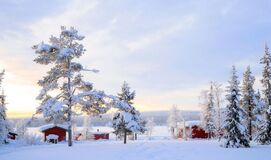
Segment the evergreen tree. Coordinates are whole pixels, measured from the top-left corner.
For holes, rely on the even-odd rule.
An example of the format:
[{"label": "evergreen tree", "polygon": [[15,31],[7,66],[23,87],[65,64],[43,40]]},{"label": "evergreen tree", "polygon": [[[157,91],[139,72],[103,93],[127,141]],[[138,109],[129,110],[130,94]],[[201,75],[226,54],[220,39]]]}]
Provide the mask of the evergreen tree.
[{"label": "evergreen tree", "polygon": [[264,118],[263,122],[260,126],[260,130],[255,140],[261,144],[270,144],[271,142],[271,87],[270,83],[271,77],[271,69],[270,65],[271,61],[271,55],[270,57],[269,49],[267,45],[265,45],[265,51],[264,56],[261,60],[260,63],[264,65],[264,69],[263,69],[261,82],[263,86],[263,98],[265,103],[264,112]]},{"label": "evergreen tree", "polygon": [[255,103],[256,98],[255,96],[255,92],[253,88],[254,83],[255,79],[252,75],[252,73],[249,66],[248,65],[247,69],[243,75],[242,91],[242,95],[241,104],[242,108],[245,112],[245,120],[246,126],[248,130],[249,139],[252,140],[252,131],[255,120],[253,112],[256,106],[256,101]]},{"label": "evergreen tree", "polygon": [[230,79],[229,82],[229,86],[227,87],[228,91],[227,89],[228,94],[226,96],[228,103],[226,107],[226,117],[224,127],[223,126],[224,132],[224,141],[225,139],[223,146],[227,148],[230,147],[236,148],[243,147],[249,147],[249,141],[248,139],[246,127],[241,123],[242,116],[244,111],[240,108],[240,104],[239,97],[240,96],[238,76],[236,74],[236,70],[234,66],[233,66],[232,70],[232,74]]},{"label": "evergreen tree", "polygon": [[121,107],[127,107],[127,104],[121,103],[113,96],[108,96],[102,91],[93,90],[93,84],[84,80],[81,71],[88,71],[97,72],[97,70],[90,70],[85,68],[79,63],[77,61],[86,51],[83,45],[79,43],[85,37],[79,35],[77,30],[72,27],[68,29],[65,27],[61,27],[61,31],[59,37],[51,36],[50,40],[50,44],[46,44],[43,42],[33,47],[37,56],[34,60],[37,63],[43,65],[50,65],[52,67],[43,78],[44,79],[38,81],[38,85],[42,87],[42,89],[37,99],[41,101],[41,105],[37,109],[36,114],[42,113],[48,122],[52,121],[55,123],[67,123],[68,127],[68,145],[72,147],[72,115],[75,108],[90,115],[105,113],[112,106]]},{"label": "evergreen tree", "polygon": [[203,108],[202,119],[203,124],[202,122],[203,127],[208,134],[208,138],[209,138],[213,137],[216,130],[215,123],[215,108],[214,99],[213,86],[211,83],[210,90],[207,97],[207,101],[206,106],[205,104]]},{"label": "evergreen tree", "polygon": [[[6,114],[6,107],[5,96],[3,92],[2,93],[0,96],[0,144],[2,144],[7,143],[9,130],[9,125]],[[4,75],[4,71],[3,70],[0,74],[0,89],[2,89],[1,86]]]},{"label": "evergreen tree", "polygon": [[122,86],[121,93],[118,94],[120,101],[124,102],[129,105],[129,107],[120,109],[114,114],[113,119],[112,126],[114,130],[114,132],[119,138],[122,137],[124,138],[124,144],[126,144],[127,138],[127,134],[129,134],[136,133],[134,134],[140,133],[144,133],[146,129],[145,128],[145,122],[141,119],[139,111],[138,111],[131,105],[133,104],[132,100],[134,99],[135,95],[135,91],[131,92],[128,83],[124,82],[124,84]]},{"label": "evergreen tree", "polygon": [[[258,133],[261,131],[261,126],[264,122],[264,115],[265,115],[264,111],[265,105],[264,101],[261,97],[261,96],[259,89],[255,95],[255,104],[256,104],[254,109],[253,110],[254,119],[254,123],[253,125],[257,134]],[[255,133],[254,134],[255,136]]]}]

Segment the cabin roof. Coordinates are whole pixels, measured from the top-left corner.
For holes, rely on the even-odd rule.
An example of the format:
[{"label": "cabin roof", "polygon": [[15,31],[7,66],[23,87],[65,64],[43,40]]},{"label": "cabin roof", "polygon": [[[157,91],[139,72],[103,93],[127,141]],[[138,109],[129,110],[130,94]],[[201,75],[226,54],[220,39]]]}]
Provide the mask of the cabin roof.
[{"label": "cabin roof", "polygon": [[7,133],[10,135],[14,135],[17,136],[19,134],[12,132]]},{"label": "cabin roof", "polygon": [[44,125],[39,128],[39,131],[44,132],[49,129],[57,127],[58,128],[65,129],[63,130],[68,130],[68,125],[62,124],[46,124],[48,125]]}]

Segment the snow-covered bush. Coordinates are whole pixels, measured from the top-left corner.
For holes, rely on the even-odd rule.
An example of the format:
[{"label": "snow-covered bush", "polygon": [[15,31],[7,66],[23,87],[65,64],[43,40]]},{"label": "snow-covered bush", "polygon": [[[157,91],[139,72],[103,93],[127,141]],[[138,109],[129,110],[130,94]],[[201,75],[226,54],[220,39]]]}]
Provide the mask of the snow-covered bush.
[{"label": "snow-covered bush", "polygon": [[171,109],[170,110],[169,116],[167,121],[170,132],[172,137],[175,138],[176,138],[176,132],[177,134],[176,130],[178,126],[177,125],[177,124],[180,120],[180,113],[178,109],[177,105],[173,105]]},{"label": "snow-covered bush", "polygon": [[23,138],[22,141],[25,145],[39,145],[43,143],[43,137],[41,135],[30,133],[25,133]]},{"label": "snow-covered bush", "polygon": [[19,134],[18,135],[17,138],[20,139],[24,138],[24,136],[27,130],[26,123],[26,121],[22,119],[22,120],[17,121],[15,124],[15,133]]},{"label": "snow-covered bush", "polygon": [[152,117],[148,119],[146,125],[146,129],[147,131],[146,130],[149,139],[151,139],[151,138],[155,124],[153,117]]}]

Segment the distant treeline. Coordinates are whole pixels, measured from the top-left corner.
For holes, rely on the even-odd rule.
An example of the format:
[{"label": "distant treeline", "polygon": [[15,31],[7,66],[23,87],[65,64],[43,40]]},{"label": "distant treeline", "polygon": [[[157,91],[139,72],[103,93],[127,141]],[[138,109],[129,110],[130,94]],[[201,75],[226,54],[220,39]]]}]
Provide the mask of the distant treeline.
[{"label": "distant treeline", "polygon": [[[169,115],[169,111],[151,111],[149,112],[142,112],[141,114],[143,119],[146,120],[152,117],[156,125],[167,125],[167,120]],[[93,126],[104,126],[109,125],[112,120],[113,114],[104,114],[104,115],[93,117],[91,118],[91,122]],[[183,111],[182,114],[185,118],[187,120],[199,120],[200,118],[200,112],[198,111]],[[30,127],[38,127],[42,125],[46,124],[46,123],[42,117],[36,119],[31,121],[32,122],[27,125]],[[83,126],[84,118],[84,116],[77,116],[75,117],[74,118],[76,123],[78,127]],[[10,119],[11,123],[12,124],[16,124],[17,121],[23,121],[21,120],[28,121],[31,119],[29,118],[12,118],[14,119]]]}]

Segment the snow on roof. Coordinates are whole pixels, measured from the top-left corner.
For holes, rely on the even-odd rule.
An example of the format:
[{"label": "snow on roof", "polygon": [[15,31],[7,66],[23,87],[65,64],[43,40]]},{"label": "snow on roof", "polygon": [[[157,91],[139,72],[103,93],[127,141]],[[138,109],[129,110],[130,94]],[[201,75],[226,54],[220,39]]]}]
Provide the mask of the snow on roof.
[{"label": "snow on roof", "polygon": [[68,130],[68,125],[62,124],[46,124],[48,125],[41,126],[39,129],[39,131],[43,132],[49,129],[56,127],[61,128],[67,130]]},{"label": "snow on roof", "polygon": [[109,132],[89,132],[92,134],[109,134]]},{"label": "snow on roof", "polygon": [[[199,126],[201,122],[202,121],[196,120],[193,120],[189,121],[185,121],[185,125],[186,127]],[[180,127],[183,127],[183,122],[181,122],[179,123]]]},{"label": "snow on roof", "polygon": [[198,120],[194,120],[192,121],[186,121],[185,124],[186,127],[191,127],[196,125],[200,125],[201,122]]}]

